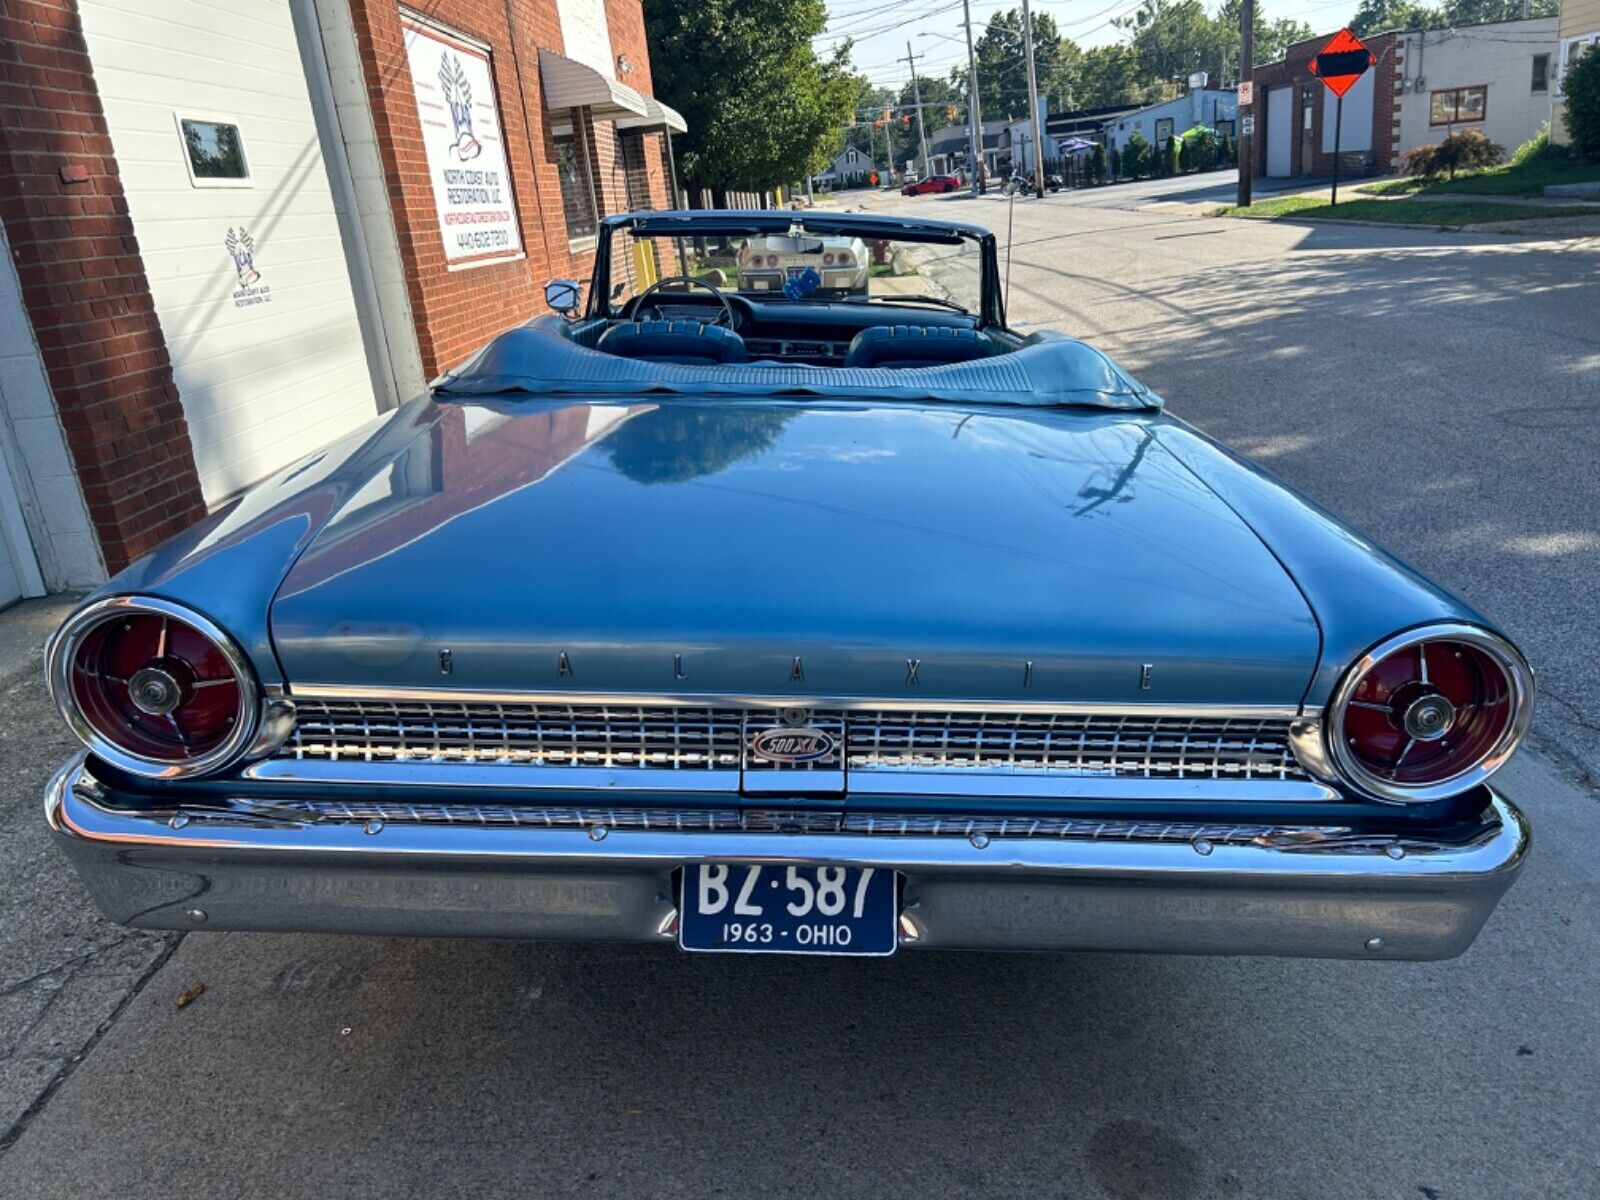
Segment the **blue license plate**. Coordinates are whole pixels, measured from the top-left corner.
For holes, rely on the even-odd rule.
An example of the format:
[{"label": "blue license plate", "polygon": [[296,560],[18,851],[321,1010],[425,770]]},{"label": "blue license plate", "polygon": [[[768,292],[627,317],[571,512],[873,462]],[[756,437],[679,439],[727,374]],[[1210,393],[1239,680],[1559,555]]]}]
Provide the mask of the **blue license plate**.
[{"label": "blue license plate", "polygon": [[882,868],[737,864],[699,864],[684,868],[679,923],[679,946],[690,951],[884,956],[896,950],[898,921],[896,875]]}]

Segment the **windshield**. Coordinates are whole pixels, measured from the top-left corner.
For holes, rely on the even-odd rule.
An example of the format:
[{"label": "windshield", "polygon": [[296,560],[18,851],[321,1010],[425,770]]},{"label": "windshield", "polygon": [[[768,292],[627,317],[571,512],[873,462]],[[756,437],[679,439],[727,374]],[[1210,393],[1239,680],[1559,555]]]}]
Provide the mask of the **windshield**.
[{"label": "windshield", "polygon": [[612,236],[610,281],[612,293],[609,312],[614,316],[649,283],[668,276],[691,275],[725,291],[735,291],[755,299],[802,304],[819,302],[892,303],[980,312],[981,254],[977,242],[965,239],[954,245],[828,234],[732,234],[686,237],[646,234],[619,228]]}]

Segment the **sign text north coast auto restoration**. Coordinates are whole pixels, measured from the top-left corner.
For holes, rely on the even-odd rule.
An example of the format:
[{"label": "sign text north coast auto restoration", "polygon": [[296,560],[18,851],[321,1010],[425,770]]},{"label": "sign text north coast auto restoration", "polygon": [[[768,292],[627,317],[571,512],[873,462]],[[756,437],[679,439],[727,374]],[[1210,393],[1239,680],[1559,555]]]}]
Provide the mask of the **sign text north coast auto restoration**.
[{"label": "sign text north coast auto restoration", "polygon": [[484,49],[403,15],[402,21],[428,167],[446,258],[454,266],[470,260],[494,260],[519,254],[521,246],[490,61]]}]

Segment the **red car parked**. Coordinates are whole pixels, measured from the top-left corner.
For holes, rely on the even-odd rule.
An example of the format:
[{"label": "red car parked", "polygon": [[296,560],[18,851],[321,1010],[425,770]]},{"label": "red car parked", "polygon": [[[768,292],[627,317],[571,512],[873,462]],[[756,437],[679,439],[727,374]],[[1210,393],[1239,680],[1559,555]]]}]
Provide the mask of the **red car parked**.
[{"label": "red car parked", "polygon": [[952,174],[936,174],[908,183],[901,188],[902,196],[910,196],[929,193],[942,193],[953,192],[961,186],[958,177]]}]

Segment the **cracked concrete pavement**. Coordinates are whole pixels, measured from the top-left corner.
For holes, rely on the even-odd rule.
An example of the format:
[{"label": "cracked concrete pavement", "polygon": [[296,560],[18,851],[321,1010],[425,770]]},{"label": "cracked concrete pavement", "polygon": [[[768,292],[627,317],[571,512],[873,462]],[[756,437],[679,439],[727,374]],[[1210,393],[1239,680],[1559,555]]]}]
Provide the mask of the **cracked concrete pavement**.
[{"label": "cracked concrete pavement", "polygon": [[75,745],[49,701],[39,669],[39,647],[73,602],[54,600],[29,603],[0,615],[0,759],[7,767],[0,795],[0,864],[7,884],[0,892],[0,917],[5,953],[0,958],[0,1150],[9,1144],[24,1121],[69,1072],[174,943],[175,936],[126,931],[102,919],[64,867],[41,820],[39,798],[51,772]]},{"label": "cracked concrete pavement", "polygon": [[[1544,687],[1535,742],[1501,776],[1502,789],[1532,815],[1537,846],[1524,876],[1465,957],[1439,965],[1138,957],[910,955],[874,963],[681,956],[658,949],[234,934],[132,935],[101,922],[39,822],[38,791],[70,746],[35,673],[9,674],[3,657],[10,612],[0,618],[0,855],[7,954],[0,975],[0,1095],[9,1131],[0,1142],[0,1196],[560,1194],[934,1196],[1543,1198],[1600,1196],[1600,889],[1596,727],[1600,722],[1594,583],[1600,552],[1597,398],[1600,292],[1596,249],[1520,238],[1205,221],[1206,187],[1181,182],[1019,204],[1012,315],[1020,325],[1061,327],[1101,343],[1170,399],[1175,412],[1232,442],[1505,621],[1531,653]],[[999,203],[922,201],[903,205],[1005,227]]]}]

